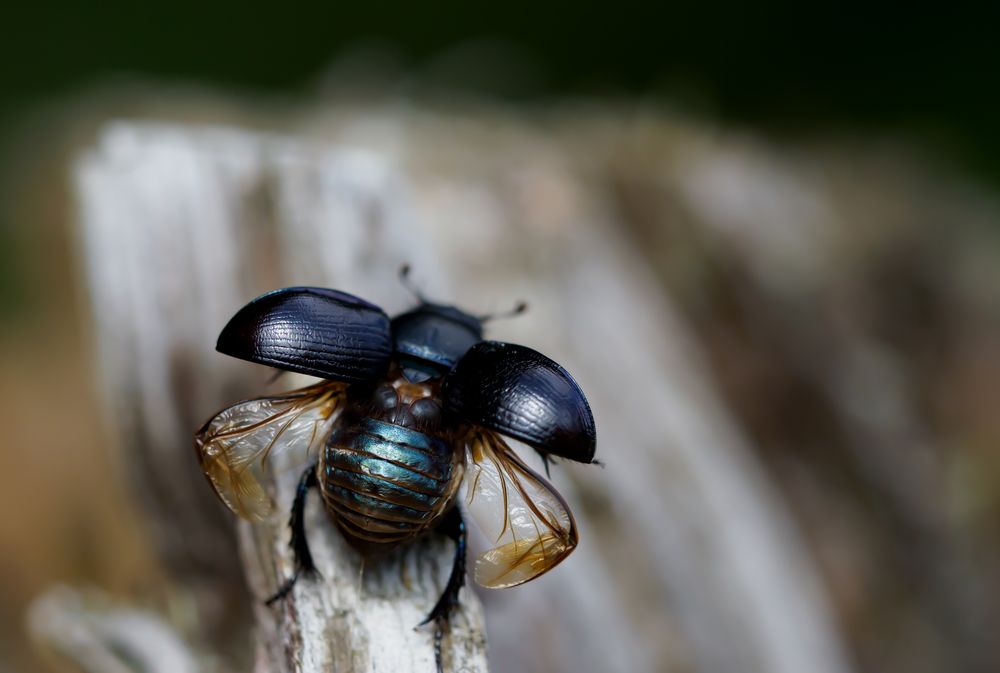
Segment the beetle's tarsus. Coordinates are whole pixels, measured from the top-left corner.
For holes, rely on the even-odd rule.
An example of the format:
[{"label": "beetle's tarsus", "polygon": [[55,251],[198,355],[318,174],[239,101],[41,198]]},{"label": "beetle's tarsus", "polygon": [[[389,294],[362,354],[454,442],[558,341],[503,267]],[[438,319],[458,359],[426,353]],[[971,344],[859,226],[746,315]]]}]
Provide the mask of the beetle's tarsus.
[{"label": "beetle's tarsus", "polygon": [[433,621],[435,625],[434,636],[434,644],[435,660],[438,673],[443,673],[442,662],[442,643],[445,631],[448,627],[451,614],[458,605],[459,594],[465,580],[467,531],[459,509],[454,506],[444,517],[439,527],[440,531],[457,542],[451,575],[444,591],[429,615],[419,626],[423,626]]},{"label": "beetle's tarsus", "polygon": [[305,533],[304,520],[304,510],[306,499],[309,489],[317,485],[316,464],[308,466],[300,478],[297,488],[289,520],[289,526],[291,530],[290,546],[293,551],[295,563],[295,571],[264,604],[269,606],[287,596],[302,575],[320,576],[315,566]]},{"label": "beetle's tarsus", "polygon": [[435,661],[437,673],[443,673],[442,654],[442,645],[444,630],[448,622],[447,616],[446,617],[435,620],[434,649],[435,657]]}]

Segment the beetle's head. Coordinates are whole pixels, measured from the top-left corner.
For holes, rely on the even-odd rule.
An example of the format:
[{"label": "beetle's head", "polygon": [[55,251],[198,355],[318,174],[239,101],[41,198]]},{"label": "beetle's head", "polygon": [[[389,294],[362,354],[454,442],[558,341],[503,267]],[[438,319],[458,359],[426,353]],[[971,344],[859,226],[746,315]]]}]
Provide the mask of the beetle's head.
[{"label": "beetle's head", "polygon": [[472,346],[483,339],[483,318],[469,314],[453,306],[441,305],[424,301],[412,310],[396,316],[392,321],[392,331],[395,352],[405,375],[411,381],[421,381],[444,376]]}]

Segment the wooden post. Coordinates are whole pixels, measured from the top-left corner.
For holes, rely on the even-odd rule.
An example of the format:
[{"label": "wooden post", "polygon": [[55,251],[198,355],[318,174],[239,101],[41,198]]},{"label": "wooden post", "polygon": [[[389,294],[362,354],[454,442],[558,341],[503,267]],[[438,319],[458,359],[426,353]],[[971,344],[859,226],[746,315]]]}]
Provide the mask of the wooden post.
[{"label": "wooden post", "polygon": [[[804,547],[772,485],[713,388],[697,342],[620,228],[606,185],[589,175],[594,166],[572,152],[583,145],[498,119],[479,125],[467,118],[340,110],[294,140],[221,128],[113,124],[78,166],[82,241],[109,413],[129,430],[121,439],[132,482],[144,497],[163,557],[182,583],[200,595],[207,611],[246,610],[236,588],[247,575],[257,632],[256,671],[432,671],[430,633],[411,630],[432,604],[445,578],[450,544],[430,538],[383,564],[364,569],[314,504],[306,514],[323,582],[301,583],[290,602],[269,610],[260,602],[291,569],[283,520],[238,528],[240,566],[227,519],[198,472],[190,444],[192,430],[218,407],[263,391],[268,372],[213,353],[214,337],[230,314],[260,291],[293,284],[333,286],[366,297],[394,313],[412,301],[394,280],[401,262],[409,262],[428,296],[488,313],[527,298],[533,307],[526,317],[490,326],[490,337],[533,345],[565,365],[587,391],[598,421],[598,454],[608,468],[558,464],[554,480],[577,515],[582,545],[561,567],[525,587],[486,594],[494,672],[627,672],[675,669],[740,673],[845,673],[851,669]],[[481,607],[468,589],[445,654],[447,672],[486,670]],[[279,502],[290,502],[294,473],[273,484]],[[600,145],[602,125],[574,131]]]},{"label": "wooden post", "polygon": [[[374,300],[406,300],[395,274],[402,260],[425,261],[432,251],[406,245],[415,236],[397,204],[397,179],[390,165],[373,155],[336,150],[314,151],[272,138],[234,131],[122,125],[111,125],[78,166],[82,241],[110,427],[126,427],[121,439],[127,473],[146,510],[160,554],[184,588],[195,593],[209,617],[247,610],[242,581],[248,581],[257,639],[255,671],[274,673],[434,671],[431,628],[414,630],[438,599],[451,566],[453,542],[427,538],[386,561],[365,566],[326,519],[316,501],[307,510],[307,525],[322,580],[302,580],[288,599],[268,608],[263,601],[293,569],[286,522],[297,478],[295,471],[278,474],[272,487],[282,513],[262,525],[238,524],[235,546],[232,517],[216,502],[195,460],[191,434],[212,412],[241,398],[265,394],[271,371],[217,355],[213,350],[216,335],[230,314],[258,293],[281,286],[304,284],[341,287]],[[447,671],[486,671],[481,606],[472,591],[466,591],[443,650]]]}]

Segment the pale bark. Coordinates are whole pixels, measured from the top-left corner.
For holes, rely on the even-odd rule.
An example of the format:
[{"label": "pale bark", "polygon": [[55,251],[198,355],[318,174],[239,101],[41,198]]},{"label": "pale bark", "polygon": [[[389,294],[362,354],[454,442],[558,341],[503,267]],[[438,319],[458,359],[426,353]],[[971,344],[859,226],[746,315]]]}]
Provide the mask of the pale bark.
[{"label": "pale bark", "polygon": [[[526,317],[490,326],[490,337],[533,345],[566,366],[589,394],[597,420],[602,470],[559,463],[553,479],[577,515],[582,544],[558,569],[522,588],[488,594],[494,671],[529,672],[690,670],[741,673],[844,673],[851,670],[802,540],[745,437],[717,396],[697,342],[625,236],[608,190],[581,168],[571,143],[514,125],[482,127],[457,119],[342,111],[292,139],[218,128],[118,124],[108,127],[78,169],[85,251],[103,373],[113,415],[135,424],[128,447],[135,483],[144,485],[166,559],[202,586],[225,587],[239,576],[220,510],[195,467],[189,434],[215,408],[263,391],[267,372],[213,353],[214,338],[228,316],[258,292],[294,284],[337,287],[383,305],[391,315],[413,301],[394,279],[401,262],[411,262],[425,295],[487,313],[526,298],[533,306]],[[301,583],[288,603],[268,609],[260,602],[291,569],[283,516],[262,526],[239,525],[239,554],[250,585],[258,638],[256,671],[432,671],[431,633],[411,630],[437,598],[450,560],[451,543],[431,538],[360,574],[360,563],[313,501],[306,518],[323,580]],[[447,671],[485,671],[481,608],[467,590],[444,660]],[[275,495],[287,508],[296,474],[288,471],[277,479]]]},{"label": "pale bark", "polygon": [[[194,589],[209,614],[252,604],[257,641],[255,670],[263,672],[315,672],[434,671],[432,628],[415,629],[441,594],[452,562],[454,542],[429,537],[386,559],[366,564],[345,545],[316,501],[308,508],[307,529],[322,579],[303,579],[287,599],[269,607],[262,603],[293,570],[286,521],[299,471],[279,469],[272,489],[280,511],[264,525],[238,525],[239,552],[231,542],[234,517],[223,511],[198,468],[192,443],[192,432],[214,411],[243,397],[266,394],[270,370],[232,360],[213,352],[216,334],[235,309],[262,291],[296,283],[344,287],[374,299],[398,291],[395,271],[405,250],[391,244],[410,235],[406,218],[391,218],[397,196],[392,169],[373,155],[337,151],[315,152],[274,139],[240,132],[124,125],[112,125],[78,167],[83,251],[93,308],[94,326],[111,427],[128,427],[121,441],[130,480],[142,497],[162,556],[187,590]],[[486,671],[482,610],[475,595],[467,590],[444,643],[444,663],[448,671]],[[241,599],[243,575],[249,580],[250,600]]]}]

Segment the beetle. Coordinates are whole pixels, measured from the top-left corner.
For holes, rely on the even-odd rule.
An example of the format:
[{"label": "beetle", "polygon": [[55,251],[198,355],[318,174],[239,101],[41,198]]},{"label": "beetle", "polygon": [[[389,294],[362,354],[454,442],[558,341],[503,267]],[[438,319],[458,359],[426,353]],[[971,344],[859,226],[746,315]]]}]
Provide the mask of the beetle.
[{"label": "beetle", "polygon": [[304,464],[289,518],[295,570],[267,602],[272,603],[288,595],[300,577],[317,572],[306,537],[303,512],[308,491],[318,487],[325,509],[348,542],[366,556],[387,552],[435,529],[457,542],[447,587],[422,624],[434,623],[434,658],[441,673],[441,642],[465,579],[467,533],[457,494],[464,478],[466,486],[465,507],[494,544],[477,557],[473,575],[484,588],[510,587],[529,581],[558,565],[577,545],[579,532],[564,498],[509,447],[503,436],[525,443],[542,457],[547,473],[552,456],[594,464],[596,436],[593,414],[581,388],[563,367],[525,345],[483,340],[483,324],[492,316],[476,316],[452,306],[432,303],[418,294],[418,306],[391,319],[380,307],[345,292],[317,287],[289,287],[262,295],[238,310],[219,335],[216,350],[229,356],[322,379],[318,383],[288,393],[239,402],[217,413],[196,432],[195,445],[200,466],[221,501],[238,516],[260,521],[276,508],[264,485],[264,472],[280,453],[286,463]]}]

